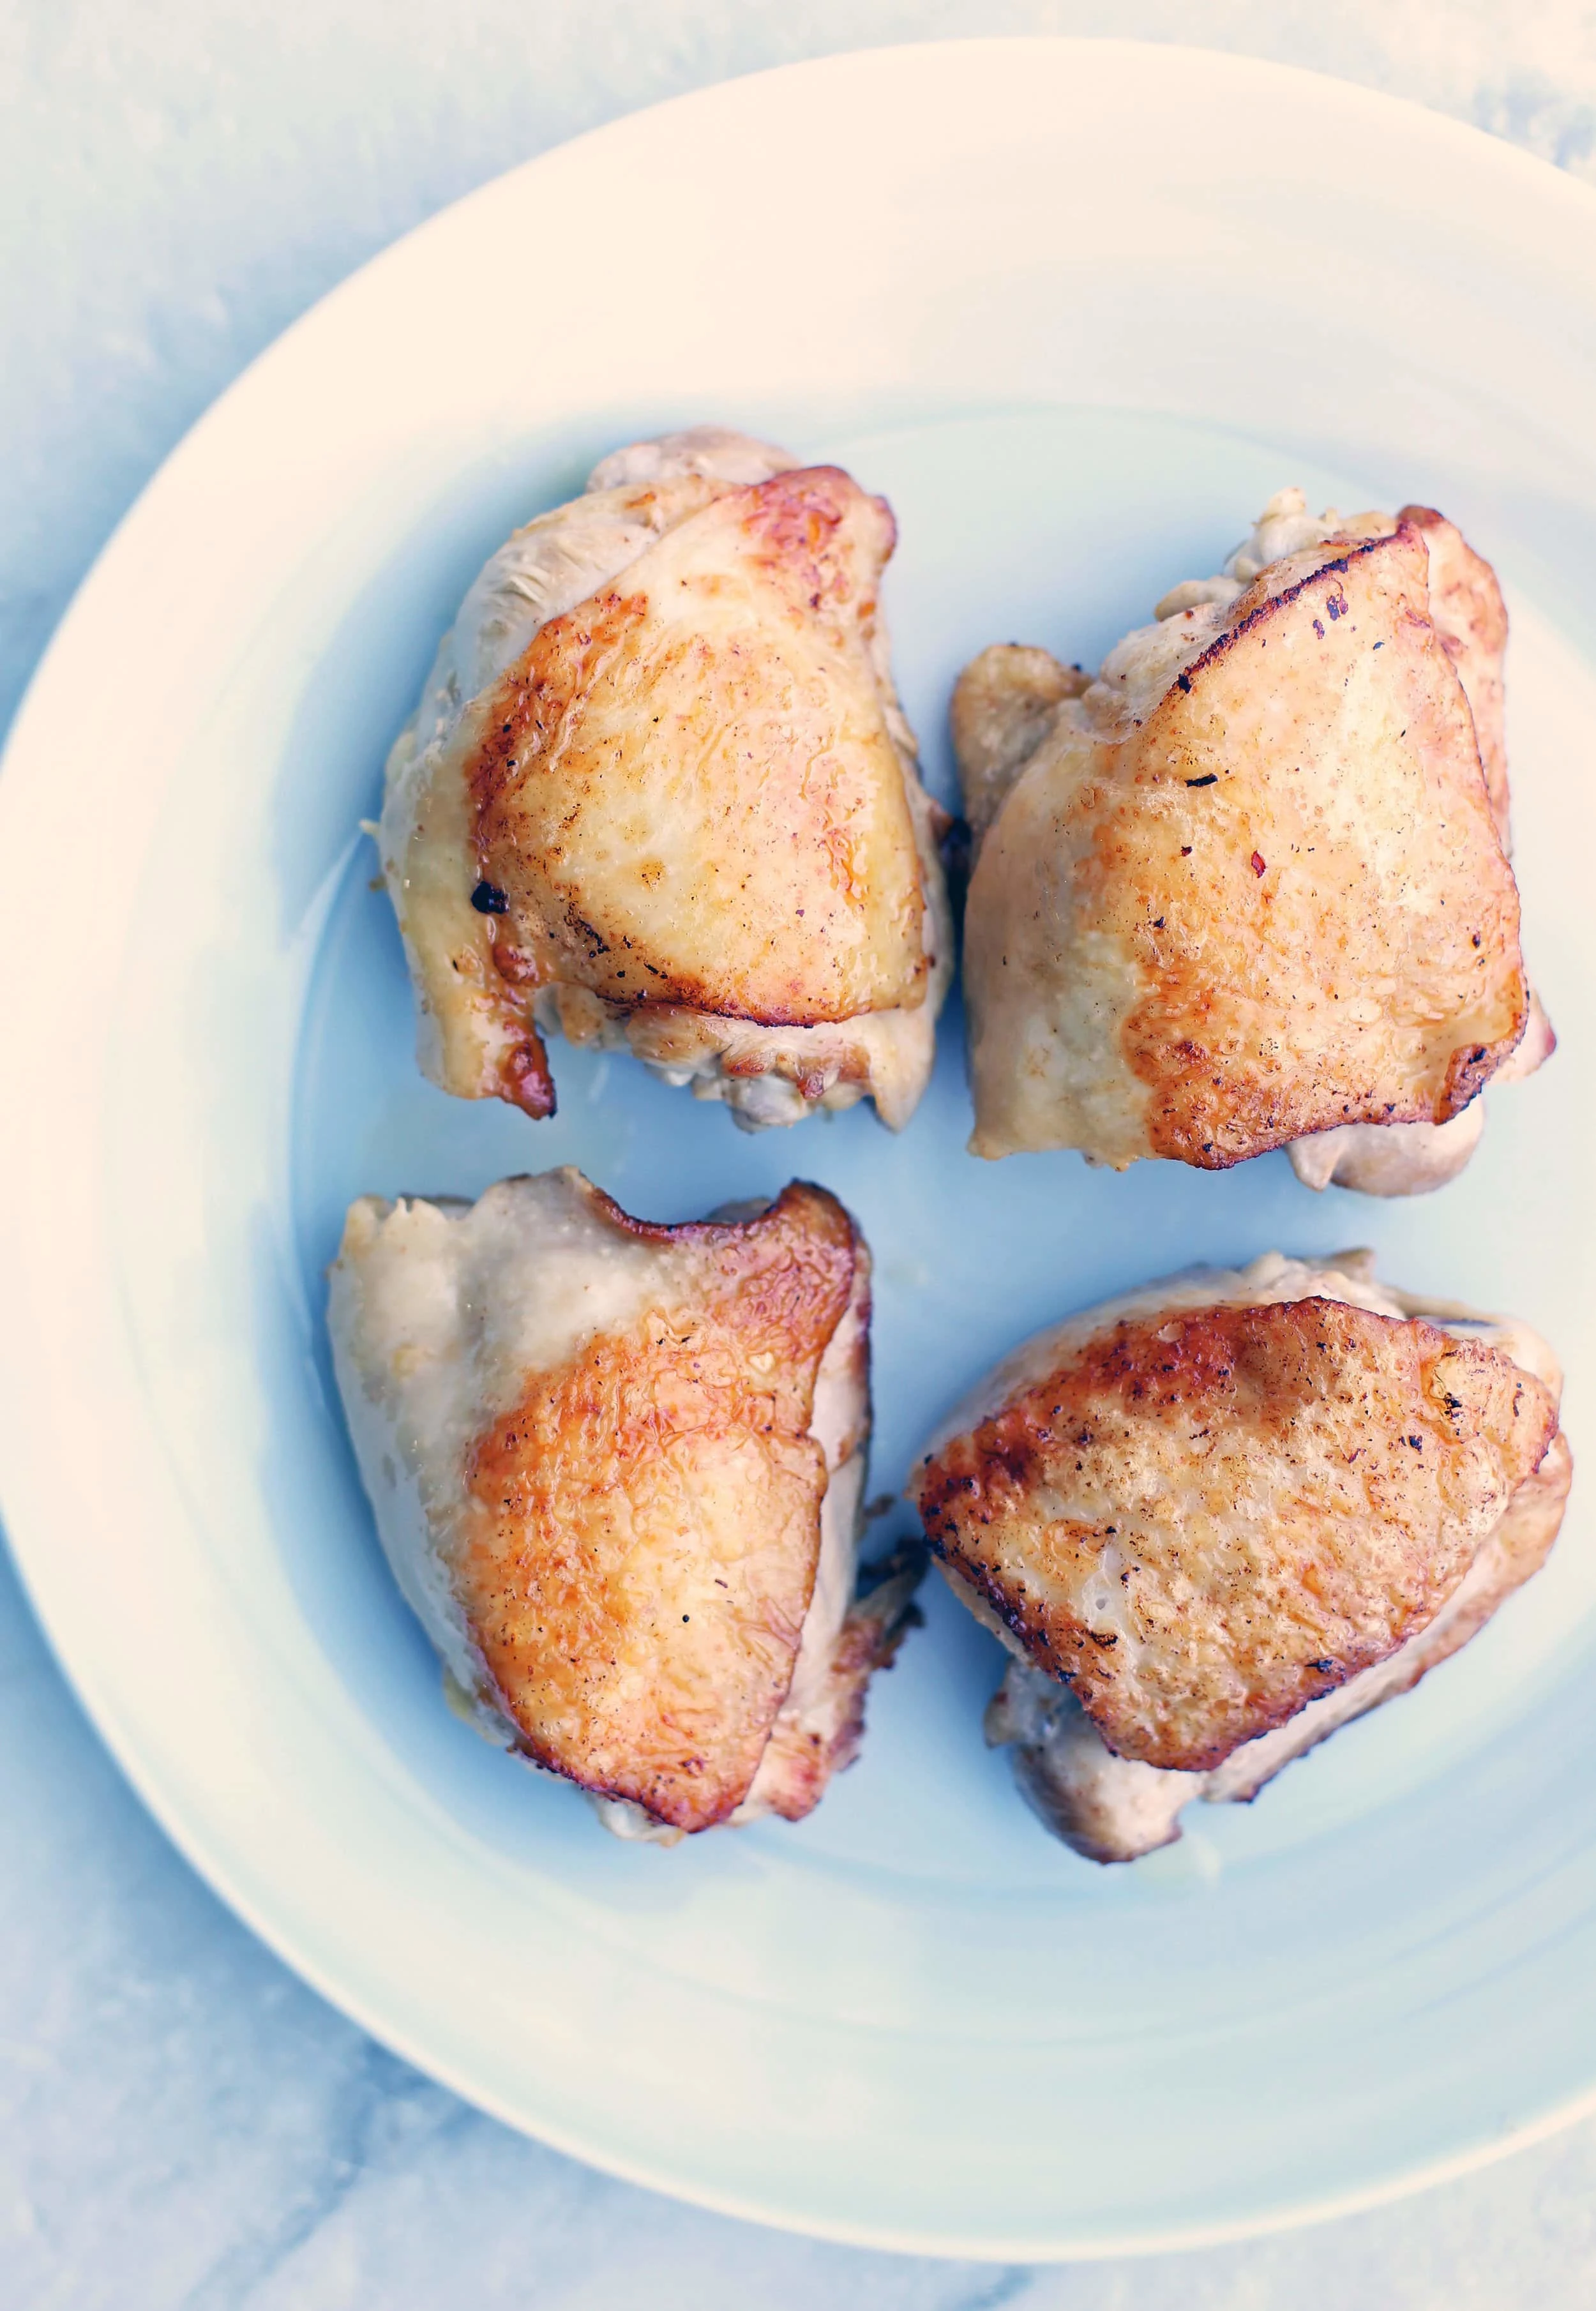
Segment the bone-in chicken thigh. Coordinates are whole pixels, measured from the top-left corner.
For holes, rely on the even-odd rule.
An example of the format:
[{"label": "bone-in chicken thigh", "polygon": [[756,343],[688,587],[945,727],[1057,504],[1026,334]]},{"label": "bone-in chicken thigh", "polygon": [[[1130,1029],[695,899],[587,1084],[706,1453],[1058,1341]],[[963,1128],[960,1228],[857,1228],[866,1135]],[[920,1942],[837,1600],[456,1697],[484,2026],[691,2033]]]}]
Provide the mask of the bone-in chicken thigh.
[{"label": "bone-in chicken thigh", "polygon": [[1561,1375],[1548,1348],[1523,1326],[1396,1292],[1375,1279],[1370,1254],[1347,1254],[1319,1268],[1271,1254],[1242,1272],[1198,1269],[1086,1312],[1021,1347],[954,1416],[927,1457],[916,1487],[926,1534],[954,1590],[1015,1655],[987,1722],[990,1740],[1014,1745],[1020,1787],[1051,1828],[1091,1859],[1126,1860],[1177,1836],[1180,1810],[1193,1798],[1243,1799],[1338,1725],[1409,1687],[1470,1637],[1544,1559],[1560,1523],[1572,1464],[1557,1420]]},{"label": "bone-in chicken thigh", "polygon": [[868,1436],[868,1253],[847,1214],[824,1190],[798,1184],[742,1217],[671,1227],[636,1222],[572,1170],[502,1182],[475,1202],[360,1199],[351,1208],[332,1279],[329,1317],[339,1388],[382,1541],[399,1583],[440,1655],[452,1700],[489,1737],[590,1792],[612,1829],[660,1839],[771,1813],[799,1818],[857,1750],[869,1674],[892,1657],[917,1569],[903,1563],[860,1600],[854,1594]]},{"label": "bone-in chicken thigh", "polygon": [[1538,1066],[1553,1039],[1524,979],[1508,836],[1502,670],[1507,621],[1495,575],[1448,521],[1427,509],[1313,520],[1293,490],[1279,493],[1221,575],[1177,586],[1090,677],[1036,649],[998,645],[973,660],[955,690],[952,726],[976,852],[965,922],[964,972],[978,1154],[1069,1147],[1115,1168],[1150,1156],[1217,1169],[1284,1145],[1304,1182],[1398,1195],[1440,1184],[1466,1163],[1481,1127],[1480,1087]]},{"label": "bone-in chicken thigh", "polygon": [[878,587],[896,535],[889,509],[835,467],[798,468],[783,452],[734,433],[702,429],[618,451],[595,469],[584,494],[519,530],[475,580],[388,767],[380,847],[419,1004],[418,1056],[429,1077],[459,1096],[504,1098],[541,1117],[554,1107],[544,1034],[632,1051],[668,1080],[721,1101],[751,1129],[872,1096],[884,1121],[901,1126],[924,1090],[953,953],[934,807],[919,784],[914,746],[893,685]]}]

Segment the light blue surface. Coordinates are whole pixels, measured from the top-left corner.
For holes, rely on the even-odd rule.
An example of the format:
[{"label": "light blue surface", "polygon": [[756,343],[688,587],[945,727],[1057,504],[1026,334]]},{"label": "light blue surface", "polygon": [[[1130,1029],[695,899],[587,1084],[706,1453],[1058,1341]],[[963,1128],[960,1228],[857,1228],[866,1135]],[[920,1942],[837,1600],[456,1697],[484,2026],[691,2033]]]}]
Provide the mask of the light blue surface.
[{"label": "light blue surface", "polygon": [[[867,2305],[1178,2305],[1585,2303],[1596,2268],[1590,2208],[1596,2143],[1591,2129],[1423,2202],[1309,2237],[1152,2266],[1032,2275],[926,2265],[769,2237],[603,2183],[476,2118],[388,2060],[283,1975],[192,1880],[144,1820],[75,1716],[9,1587],[4,1592],[1,1781],[13,1841],[0,1894],[0,2301],[32,2306],[432,2303],[718,2307],[840,2299]],[[447,193],[593,118],[702,77],[797,51],[798,41],[702,11],[458,13],[448,39],[403,13],[337,15],[316,43],[265,16],[175,14],[162,29],[95,7],[22,26],[22,93],[63,104],[16,141],[42,223],[12,255],[30,358],[13,363],[6,415],[25,503],[7,573],[22,607],[6,625],[20,664],[132,483],[234,364],[330,277]],[[1269,12],[1272,52],[1327,62],[1487,117],[1547,123],[1582,157],[1579,92],[1534,88],[1548,58],[1574,64],[1573,12],[1528,10],[1503,34],[1462,12],[1353,12],[1334,34],[1307,13]],[[967,26],[959,11],[851,11],[849,39]],[[1016,30],[1094,29],[1087,11],[1008,11]],[[1204,29],[1261,48],[1264,13],[1234,8]],[[311,1255],[320,1251],[329,1183],[301,1208]],[[1190,17],[1150,9],[1144,29],[1190,33]],[[725,1135],[728,1166],[766,1160]],[[843,37],[815,10],[812,47]],[[501,1166],[484,1136],[483,1176]]]}]

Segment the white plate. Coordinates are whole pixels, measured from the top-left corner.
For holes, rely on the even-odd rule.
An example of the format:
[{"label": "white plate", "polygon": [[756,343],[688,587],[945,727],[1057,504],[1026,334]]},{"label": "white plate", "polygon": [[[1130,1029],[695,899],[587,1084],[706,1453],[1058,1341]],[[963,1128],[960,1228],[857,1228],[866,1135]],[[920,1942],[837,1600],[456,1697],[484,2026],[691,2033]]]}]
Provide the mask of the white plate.
[{"label": "white plate", "polygon": [[[1252,1810],[1202,1811],[1182,1848],[1101,1872],[1042,1837],[979,1737],[994,1648],[943,1599],[875,1696],[865,1757],[812,1819],[654,1852],[608,1840],[579,1800],[482,1748],[440,1705],[432,1661],[384,1574],[329,1394],[320,1273],[353,1191],[479,1188],[502,1173],[575,1159],[634,1211],[676,1218],[800,1172],[832,1183],[860,1215],[878,1252],[876,1485],[900,1482],[923,1428],[996,1351],[1047,1317],[1191,1258],[1376,1242],[1394,1277],[1522,1312],[1565,1352],[1576,1443],[1592,1371],[1586,1240],[1594,678],[1576,647],[1591,627],[1596,387],[1596,202],[1537,164],[1442,120],[1313,77],[1166,48],[1017,41],[862,55],[737,83],[622,123],[491,185],[371,266],[284,337],[195,430],[113,540],[56,641],[17,727],[0,796],[5,1080],[3,1476],[11,1534],[46,1626],[108,1741],[183,1850],[277,1949],[369,2028],[491,2111],[610,2169],[716,2206],[855,2241],[1006,2257],[1080,2254],[1234,2234],[1376,2198],[1588,2107],[1596,2079],[1596,1551],[1581,1500],[1549,1569],[1456,1664],[1291,1772]],[[863,1113],[754,1140],[629,1066],[554,1051],[563,1112],[552,1126],[443,1099],[416,1077],[396,935],[353,829],[456,598],[484,553],[618,440],[709,416],[847,461],[901,516],[890,601],[906,699],[945,788],[947,685],[974,647],[1017,634],[1091,658],[1177,577],[1210,569],[1281,482],[1351,505],[1436,501],[1499,562],[1514,610],[1511,724],[1531,958],[1565,1040],[1555,1065],[1496,1101],[1481,1156],[1462,1183],[1410,1207],[1310,1197],[1277,1156],[1217,1178],[1153,1165],[1115,1179],[1065,1157],[972,1163],[955,1012],[925,1108],[898,1140]]]}]

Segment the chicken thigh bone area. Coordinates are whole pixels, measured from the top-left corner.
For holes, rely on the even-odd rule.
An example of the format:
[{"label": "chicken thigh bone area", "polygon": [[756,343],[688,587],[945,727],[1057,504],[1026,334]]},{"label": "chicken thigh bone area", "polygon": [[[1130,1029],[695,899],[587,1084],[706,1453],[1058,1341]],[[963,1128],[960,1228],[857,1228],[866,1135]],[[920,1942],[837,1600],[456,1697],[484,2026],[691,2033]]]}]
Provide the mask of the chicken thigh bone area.
[{"label": "chicken thigh bone area", "polygon": [[390,754],[379,841],[418,1003],[418,1059],[431,1079],[461,1097],[502,1097],[538,1118],[555,1105],[543,1036],[632,1051],[667,1081],[726,1103],[746,1129],[784,1123],[869,1095],[889,1125],[904,1123],[929,1078],[937,1016],[953,968],[951,926],[937,842],[946,821],[920,785],[913,739],[894,692],[878,587],[896,535],[889,509],[835,467],[798,467],[783,451],[722,429],[701,428],[619,450],[595,468],[584,494],[520,528],[484,568],[442,643],[418,710]]},{"label": "chicken thigh bone area", "polygon": [[1479,1134],[1481,1086],[1532,1071],[1554,1042],[1524,979],[1509,839],[1502,670],[1507,619],[1494,571],[1434,510],[1309,517],[1301,491],[1286,490],[1217,576],[1177,586],[1090,677],[1038,649],[999,644],[972,661],[955,691],[952,728],[975,850],[965,923],[964,971],[977,1155],[1069,1147],[1116,1169],[1151,1156],[1219,1169],[1283,1145],[1305,1183],[1400,1195],[1435,1186],[1462,1169]]},{"label": "chicken thigh bone area", "polygon": [[1052,1831],[1091,1860],[1126,1861],[1176,1838],[1186,1803],[1249,1799],[1284,1766],[1345,1722],[1409,1687],[1469,1640],[1546,1558],[1570,1488],[1571,1458],[1557,1420],[1562,1376],[1548,1347],[1523,1325],[1394,1290],[1375,1278],[1371,1253],[1348,1253],[1319,1267],[1271,1253],[1242,1271],[1195,1269],[1088,1311],[1023,1345],[955,1412],[929,1452],[916,1487],[925,1532],[951,1588],[1014,1657],[986,1720],[989,1741],[1013,1747],[1020,1790]]},{"label": "chicken thigh bone area", "polygon": [[868,1676],[893,1657],[919,1567],[903,1558],[862,1598],[854,1594],[868,1441],[869,1257],[836,1199],[802,1183],[736,1218],[668,1227],[633,1220],[572,1169],[500,1182],[475,1203],[363,1198],[352,1206],[331,1280],[330,1323],[339,1388],[383,1547],[403,1592],[440,1653],[452,1702],[489,1739],[589,1792],[610,1829],[664,1842],[720,1824],[807,1814],[859,1748]]}]

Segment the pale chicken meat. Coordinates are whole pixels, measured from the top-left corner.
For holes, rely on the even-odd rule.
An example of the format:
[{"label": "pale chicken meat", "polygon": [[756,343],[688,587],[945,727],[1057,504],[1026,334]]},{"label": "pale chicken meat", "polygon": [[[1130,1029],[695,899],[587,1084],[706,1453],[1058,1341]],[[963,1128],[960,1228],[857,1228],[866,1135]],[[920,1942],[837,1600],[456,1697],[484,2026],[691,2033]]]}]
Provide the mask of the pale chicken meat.
[{"label": "pale chicken meat", "polygon": [[794,1183],[772,1204],[720,1220],[669,1227],[636,1221],[570,1169],[501,1182],[476,1201],[361,1199],[351,1208],[331,1279],[329,1322],[340,1391],[380,1538],[401,1589],[440,1653],[453,1705],[490,1738],[589,1792],[609,1828],[664,1842],[722,1823],[806,1815],[859,1748],[868,1677],[893,1657],[919,1567],[904,1556],[855,1596],[868,1435],[869,1254],[844,1208],[822,1190]]},{"label": "pale chicken meat", "polygon": [[1554,1041],[1523,975],[1517,890],[1510,866],[1502,673],[1507,620],[1494,572],[1434,510],[1310,518],[1299,491],[1282,491],[1218,576],[1177,586],[1090,677],[1038,649],[996,645],[967,667],[954,694],[953,731],[974,849],[964,931],[964,977],[977,1155],[1069,1147],[1116,1169],[1149,1156],[1217,1169],[1284,1146],[1304,1182],[1400,1195],[1435,1186],[1461,1170],[1479,1136],[1481,1087],[1538,1067]]},{"label": "pale chicken meat", "polygon": [[928,1081],[954,945],[938,844],[945,820],[920,787],[913,742],[893,684],[878,589],[896,536],[889,508],[835,467],[800,467],[779,449],[703,427],[620,450],[595,469],[584,494],[518,530],[473,584],[388,766],[379,845],[418,999],[418,1058],[432,1080],[464,1097],[501,1097],[540,1117],[555,1103],[544,1036],[631,1051],[669,1081],[724,1103],[751,1129],[870,1098],[889,1125],[904,1123]]},{"label": "pale chicken meat", "polygon": [[1026,1343],[985,1380],[934,1440],[914,1487],[926,1534],[955,1592],[1007,1646],[1015,1660],[988,1714],[988,1740],[1014,1746],[1019,1786],[1050,1827],[1092,1860],[1129,1860],[1178,1836],[1181,1810],[1193,1800],[1249,1799],[1286,1764],[1347,1721],[1410,1687],[1469,1640],[1546,1558],[1569,1491],[1572,1459],[1559,1426],[1560,1372],[1548,1347],[1523,1325],[1396,1291],[1375,1279],[1371,1255],[1356,1252],[1315,1266],[1270,1254],[1243,1270],[1195,1269],[1089,1310]]}]

